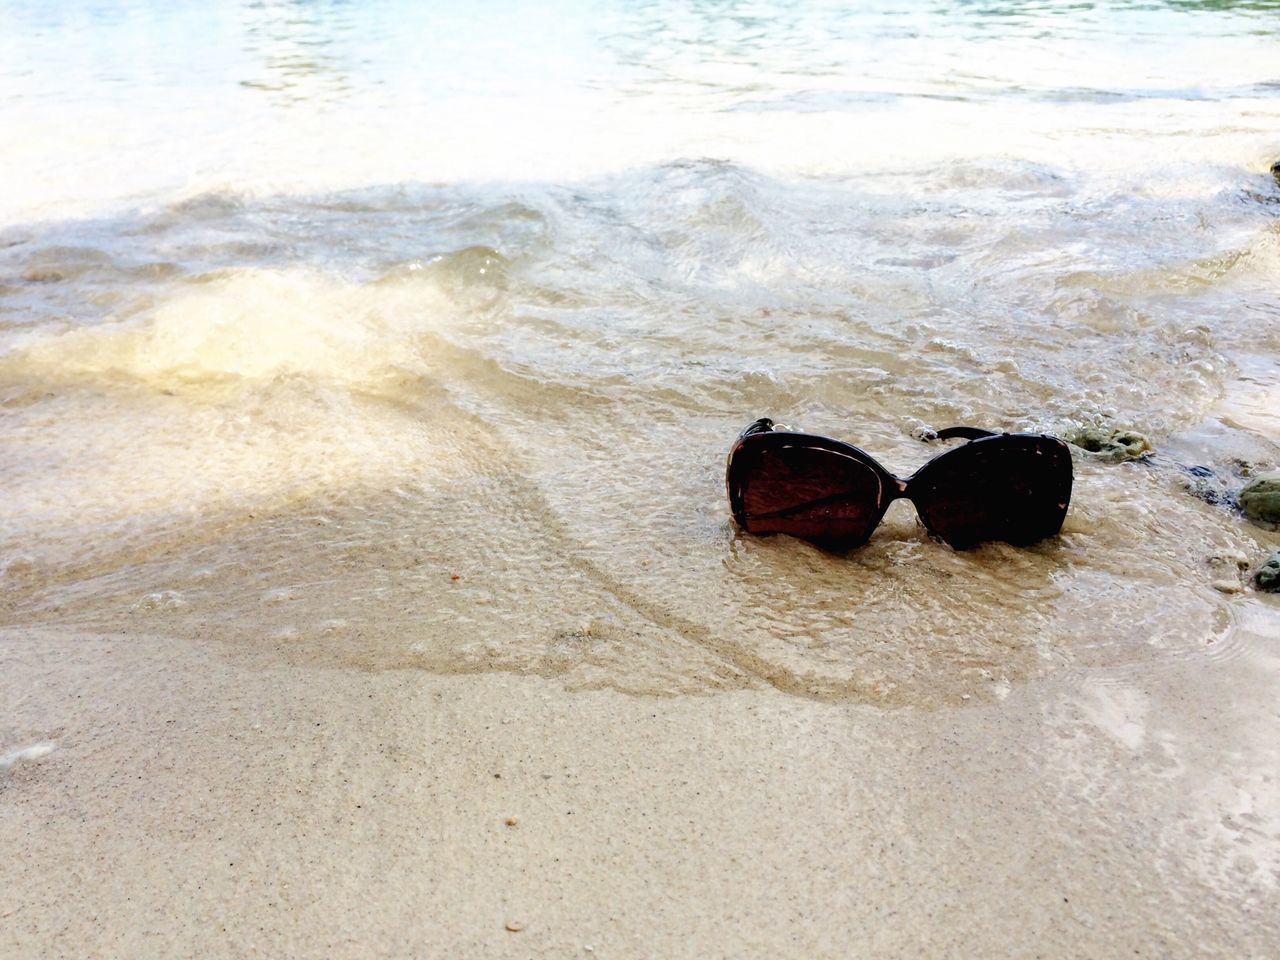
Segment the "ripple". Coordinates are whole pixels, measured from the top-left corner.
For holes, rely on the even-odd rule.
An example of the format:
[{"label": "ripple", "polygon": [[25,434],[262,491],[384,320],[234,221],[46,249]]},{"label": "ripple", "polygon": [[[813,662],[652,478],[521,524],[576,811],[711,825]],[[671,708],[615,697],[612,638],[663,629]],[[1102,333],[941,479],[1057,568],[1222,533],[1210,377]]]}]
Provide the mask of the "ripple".
[{"label": "ripple", "polygon": [[[7,332],[0,369],[8,512],[0,522],[0,556],[36,558],[5,571],[0,621],[179,631],[226,643],[260,645],[294,661],[449,672],[510,671],[652,696],[766,686],[811,699],[899,706],[981,703],[1050,673],[1240,656],[1211,556],[1262,552],[1263,536],[1182,490],[1177,458],[1145,465],[1078,462],[1076,496],[1061,538],[1025,551],[994,544],[960,554],[929,538],[903,503],[862,550],[835,556],[794,541],[737,536],[723,500],[723,455],[743,423],[764,414],[859,443],[905,475],[931,455],[912,431],[959,422],[1004,429],[1050,429],[1107,421],[1154,435],[1202,422],[1226,383],[1252,376],[1259,397],[1273,384],[1222,354],[1224,341],[1269,355],[1261,288],[1273,269],[1270,229],[1216,192],[1200,212],[1242,230],[1240,245],[1181,235],[1134,252],[1090,255],[1098,231],[1117,245],[1145,226],[1153,201],[1135,200],[1104,216],[1077,216],[1093,190],[1088,180],[1035,164],[975,163],[908,191],[898,181],[785,179],[724,160],[688,159],[565,186],[405,184],[299,197],[218,192],[119,218],[32,228],[25,242],[0,252],[8,268],[44,260],[91,265],[65,281],[27,284],[20,296],[51,318]],[[1248,310],[1209,325],[1198,314],[1244,303]],[[61,312],[75,299],[87,321]]]}]

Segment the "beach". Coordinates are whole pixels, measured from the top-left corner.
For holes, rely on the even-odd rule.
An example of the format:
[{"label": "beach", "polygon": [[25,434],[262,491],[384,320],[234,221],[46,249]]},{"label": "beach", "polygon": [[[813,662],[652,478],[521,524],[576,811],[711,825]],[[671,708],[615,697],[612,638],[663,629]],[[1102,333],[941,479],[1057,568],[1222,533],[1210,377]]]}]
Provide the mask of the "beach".
[{"label": "beach", "polygon": [[195,641],[38,634],[6,637],[4,696],[41,722],[21,732],[60,737],[59,751],[12,774],[3,824],[7,883],[1,948],[7,955],[88,956],[740,956],[749,955],[1268,956],[1275,942],[1276,715],[1254,709],[1274,691],[1276,635],[1247,636],[1258,649],[1220,662],[1065,676],[971,709],[893,711],[815,703],[768,691],[651,700],[604,690],[567,695],[556,682],[501,674],[453,679],[399,670],[353,674],[215,654]]},{"label": "beach", "polygon": [[[181,10],[139,0],[113,8],[0,1],[0,180],[0,310],[0,957],[1270,957],[1280,951],[1280,602],[1253,580],[1280,537],[1237,507],[1243,485],[1280,466],[1280,181],[1280,78],[1267,8],[1251,4],[749,5],[557,3],[535,15],[515,5],[221,3]],[[846,553],[736,529],[724,494],[725,457],[740,429],[761,416],[858,445],[903,478],[944,449],[929,433],[955,424],[1077,437],[1090,430],[1140,435],[1151,450],[1126,459],[1073,447],[1074,491],[1060,535],[1025,548],[996,542],[959,552],[927,534],[908,502],[895,503],[868,544]]]}]

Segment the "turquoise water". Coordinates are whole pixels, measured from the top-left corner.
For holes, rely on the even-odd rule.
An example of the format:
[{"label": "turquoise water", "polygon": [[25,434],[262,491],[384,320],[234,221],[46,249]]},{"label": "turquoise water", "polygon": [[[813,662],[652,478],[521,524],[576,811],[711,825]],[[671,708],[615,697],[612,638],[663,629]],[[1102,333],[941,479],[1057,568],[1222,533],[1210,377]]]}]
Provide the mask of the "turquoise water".
[{"label": "turquoise water", "polygon": [[[4,623],[70,623],[114,632],[191,633],[323,662],[455,671],[514,670],[656,694],[769,684],[799,695],[896,704],[995,696],[1047,670],[1232,653],[1240,618],[1276,617],[1275,603],[1239,589],[1277,537],[1185,492],[1185,465],[1208,465],[1229,490],[1278,462],[1280,190],[1267,169],[1280,155],[1280,4],[504,4],[316,3],[56,5],[3,2],[0,9],[0,442],[9,508],[0,520]],[[762,414],[857,442],[903,473],[930,456],[911,430],[954,423],[1061,431],[1099,423],[1146,431],[1162,453],[1151,466],[1078,462],[1076,498],[1062,539],[1029,551],[993,546],[960,555],[926,538],[904,507],[863,551],[837,558],[788,540],[745,540],[730,528],[721,479],[723,457],[739,428]]]}]

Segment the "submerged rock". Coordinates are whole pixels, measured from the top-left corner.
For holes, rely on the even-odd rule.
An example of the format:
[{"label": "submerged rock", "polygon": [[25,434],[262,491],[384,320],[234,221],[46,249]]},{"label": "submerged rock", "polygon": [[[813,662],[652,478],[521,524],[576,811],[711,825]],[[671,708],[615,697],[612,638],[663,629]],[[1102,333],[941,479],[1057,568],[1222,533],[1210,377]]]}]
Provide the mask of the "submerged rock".
[{"label": "submerged rock", "polygon": [[1280,159],[1271,165],[1270,171],[1273,177],[1280,183]]},{"label": "submerged rock", "polygon": [[1280,551],[1275,551],[1259,568],[1254,575],[1254,582],[1259,589],[1269,592],[1280,592]]},{"label": "submerged rock", "polygon": [[1236,550],[1226,549],[1209,554],[1205,561],[1212,566],[1223,569],[1233,570],[1237,572],[1245,570],[1251,565],[1246,554]]},{"label": "submerged rock", "polygon": [[1186,476],[1183,481],[1184,488],[1194,497],[1213,505],[1233,502],[1227,483],[1210,468],[1205,466],[1193,466],[1186,469]]},{"label": "submerged rock", "polygon": [[1248,482],[1239,494],[1239,505],[1247,517],[1258,522],[1273,524],[1280,524],[1280,471],[1272,471],[1257,476]]},{"label": "submerged rock", "polygon": [[1091,454],[1097,459],[1118,462],[1140,459],[1154,452],[1154,446],[1146,436],[1135,431],[1113,428],[1082,426],[1068,431],[1063,438],[1069,443]]},{"label": "submerged rock", "polygon": [[1210,584],[1212,588],[1226,594],[1233,594],[1242,592],[1244,588],[1241,575],[1250,565],[1248,557],[1239,551],[1226,549],[1209,555],[1206,560],[1215,577]]}]

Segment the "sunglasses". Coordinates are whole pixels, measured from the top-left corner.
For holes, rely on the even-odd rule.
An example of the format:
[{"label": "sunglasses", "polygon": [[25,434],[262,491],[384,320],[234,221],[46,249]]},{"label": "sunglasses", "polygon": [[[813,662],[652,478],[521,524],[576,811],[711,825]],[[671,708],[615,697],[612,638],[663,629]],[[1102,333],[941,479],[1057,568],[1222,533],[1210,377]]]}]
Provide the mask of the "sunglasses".
[{"label": "sunglasses", "polygon": [[761,419],[744,429],[728,456],[726,483],[732,513],[739,527],[752,534],[787,534],[840,550],[866,543],[893,500],[911,499],[926,530],[959,550],[992,540],[1027,545],[1059,533],[1069,505],[1073,476],[1068,446],[1055,436],[1029,434],[999,434],[971,427],[952,427],[938,432],[937,439],[963,438],[970,442],[934,457],[907,479],[896,477],[861,449],[828,437],[774,430],[773,420]]}]

